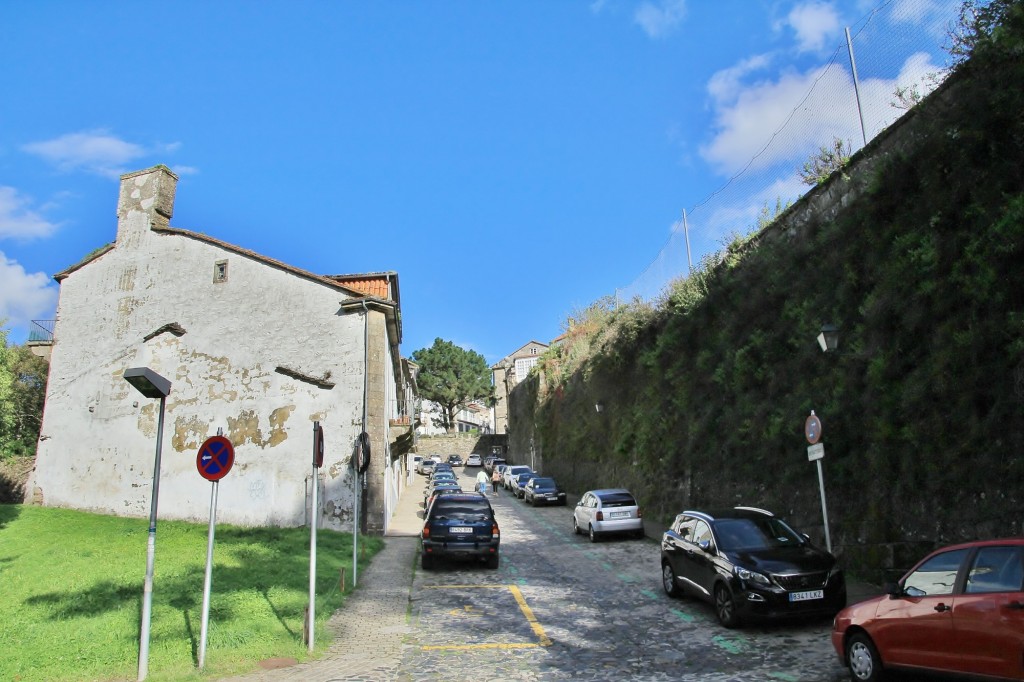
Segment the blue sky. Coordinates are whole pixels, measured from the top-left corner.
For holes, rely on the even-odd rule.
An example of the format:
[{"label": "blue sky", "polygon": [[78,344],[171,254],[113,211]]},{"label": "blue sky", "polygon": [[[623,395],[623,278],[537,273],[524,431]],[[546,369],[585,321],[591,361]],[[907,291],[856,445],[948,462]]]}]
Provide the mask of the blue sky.
[{"label": "blue sky", "polygon": [[[760,205],[803,193],[795,172],[810,153],[834,134],[861,146],[854,108],[830,109],[849,76],[843,27],[870,32],[885,49],[857,57],[870,137],[900,113],[887,102],[895,86],[915,83],[944,64],[941,33],[959,5],[952,0],[648,0],[444,2],[62,2],[39,0],[0,3],[0,202],[0,319],[6,318],[11,342],[24,342],[30,319],[53,319],[58,292],[52,276],[115,238],[118,174],[165,163],[180,175],[172,226],[201,232],[318,274],[398,271],[402,296],[405,356],[441,337],[496,361],[530,340],[549,341],[561,333],[566,317],[603,296],[638,290],[634,283],[680,233],[681,211],[688,209],[692,258],[720,248],[730,232],[749,228]],[[725,186],[729,189],[709,204],[701,203]]]}]

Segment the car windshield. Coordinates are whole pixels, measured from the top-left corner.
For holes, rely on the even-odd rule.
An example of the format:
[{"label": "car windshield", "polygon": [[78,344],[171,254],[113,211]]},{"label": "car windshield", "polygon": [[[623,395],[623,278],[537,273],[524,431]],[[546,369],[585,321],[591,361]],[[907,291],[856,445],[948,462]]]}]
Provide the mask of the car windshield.
[{"label": "car windshield", "polygon": [[805,539],[778,518],[766,517],[755,519],[746,518],[720,519],[715,524],[715,532],[720,550],[747,551],[802,545]]},{"label": "car windshield", "polygon": [[486,503],[482,504],[469,501],[468,502],[442,501],[437,503],[434,512],[432,516],[434,520],[455,520],[476,521],[488,519],[491,514],[490,508]]},{"label": "car windshield", "polygon": [[551,488],[555,488],[555,484],[554,479],[550,478],[535,478],[533,482],[533,488],[542,488],[546,489]]},{"label": "car windshield", "polygon": [[619,507],[636,506],[636,502],[634,498],[631,494],[624,492],[619,493],[610,493],[602,494],[598,496],[603,507]]}]

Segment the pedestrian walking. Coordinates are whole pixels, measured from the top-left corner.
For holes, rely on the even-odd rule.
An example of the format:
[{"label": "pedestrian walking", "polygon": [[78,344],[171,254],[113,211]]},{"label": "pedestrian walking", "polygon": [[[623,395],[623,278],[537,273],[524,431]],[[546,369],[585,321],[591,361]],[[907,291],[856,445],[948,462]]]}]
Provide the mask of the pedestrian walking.
[{"label": "pedestrian walking", "polygon": [[491,477],[491,481],[493,490],[493,494],[495,497],[498,493],[498,486],[501,480],[501,476],[496,467]]},{"label": "pedestrian walking", "polygon": [[477,478],[477,485],[478,491],[482,494],[486,494],[488,479],[487,473],[481,469],[478,473]]}]

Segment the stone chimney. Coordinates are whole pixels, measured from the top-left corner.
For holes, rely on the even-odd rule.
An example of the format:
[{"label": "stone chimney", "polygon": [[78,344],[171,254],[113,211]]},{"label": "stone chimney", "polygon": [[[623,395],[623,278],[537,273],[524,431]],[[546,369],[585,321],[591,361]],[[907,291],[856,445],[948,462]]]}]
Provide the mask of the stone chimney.
[{"label": "stone chimney", "polygon": [[144,233],[148,232],[151,227],[167,227],[173,212],[173,206],[178,176],[165,166],[160,165],[147,169],[122,175],[120,179],[120,192],[117,210],[118,225],[117,232],[117,246],[137,246]]}]

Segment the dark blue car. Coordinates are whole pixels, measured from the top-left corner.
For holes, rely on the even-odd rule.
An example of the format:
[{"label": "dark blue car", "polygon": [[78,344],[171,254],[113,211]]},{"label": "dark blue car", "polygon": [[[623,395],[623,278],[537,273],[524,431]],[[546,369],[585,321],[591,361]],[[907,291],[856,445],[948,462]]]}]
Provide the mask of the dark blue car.
[{"label": "dark blue car", "polygon": [[492,507],[485,496],[479,493],[441,493],[436,496],[425,513],[424,527],[421,532],[421,566],[425,571],[433,568],[437,560],[445,558],[467,558],[484,560],[488,568],[495,569],[499,566],[500,531]]}]

